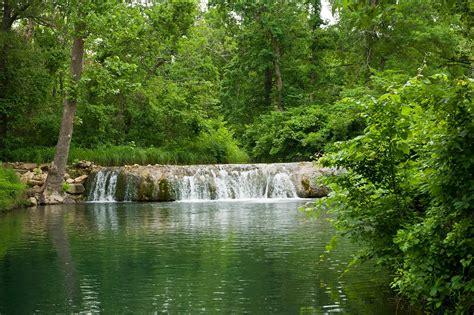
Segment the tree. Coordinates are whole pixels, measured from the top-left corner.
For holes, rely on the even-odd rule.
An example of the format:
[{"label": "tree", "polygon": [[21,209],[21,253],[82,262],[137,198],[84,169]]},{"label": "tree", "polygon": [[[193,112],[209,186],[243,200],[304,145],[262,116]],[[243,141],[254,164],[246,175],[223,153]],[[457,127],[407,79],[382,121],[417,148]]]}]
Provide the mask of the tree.
[{"label": "tree", "polygon": [[[0,35],[0,98],[5,98],[10,87],[11,76],[11,72],[9,60],[9,52],[16,38],[15,34],[12,34],[12,27],[15,22],[29,15],[34,8],[35,0],[18,1],[2,0],[1,11],[2,17]],[[11,108],[6,104],[0,107],[0,150],[6,146],[5,140],[7,135],[9,122],[11,114]]]},{"label": "tree", "polygon": [[361,243],[362,247],[358,257],[364,260],[371,258],[388,269],[393,276],[391,280],[392,287],[413,303],[421,304],[429,312],[466,314],[472,305],[474,234],[474,182],[472,176],[474,169],[474,109],[472,103],[473,83],[468,79],[451,79],[442,74],[426,77],[420,74],[400,87],[392,86],[386,94],[365,101],[353,100],[355,105],[359,103],[367,120],[367,126],[362,136],[332,146],[330,154],[320,160],[321,165],[346,169],[341,173],[326,180],[334,192],[330,197],[319,202],[317,207],[329,207],[336,216],[335,224],[341,233]]},{"label": "tree", "polygon": [[77,23],[74,27],[74,32],[73,43],[71,51],[71,78],[72,88],[71,92],[67,94],[64,100],[64,106],[60,132],[59,135],[54,161],[50,168],[45,185],[45,193],[50,194],[53,192],[61,192],[63,180],[67,163],[73,130],[74,119],[77,107],[78,93],[77,88],[82,75],[84,52],[84,42],[85,38],[84,31],[84,27],[81,22],[75,22]]},{"label": "tree", "polygon": [[87,35],[87,13],[100,13],[111,8],[108,2],[95,5],[91,2],[84,0],[79,0],[68,3],[72,9],[69,13],[72,21],[72,34],[73,42],[71,50],[71,57],[70,82],[69,89],[64,98],[62,119],[54,160],[51,166],[43,190],[43,194],[47,203],[49,195],[62,192],[62,185],[67,163],[72,136],[75,116],[79,94],[79,85],[83,69],[84,49],[85,39]]}]

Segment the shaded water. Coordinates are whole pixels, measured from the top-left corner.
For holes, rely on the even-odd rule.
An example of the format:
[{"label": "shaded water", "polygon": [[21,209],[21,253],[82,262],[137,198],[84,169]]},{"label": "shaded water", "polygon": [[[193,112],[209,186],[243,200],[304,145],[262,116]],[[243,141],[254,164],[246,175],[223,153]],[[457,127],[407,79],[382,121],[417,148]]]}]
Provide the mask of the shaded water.
[{"label": "shaded water", "polygon": [[36,209],[19,211],[0,217],[0,313],[24,313],[91,312],[100,311],[108,313],[138,312],[199,313],[251,313],[324,314],[334,312],[353,314],[396,314],[396,301],[382,284],[384,278],[369,267],[356,269],[341,276],[354,249],[349,243],[343,243],[322,262],[320,257],[333,232],[326,220],[308,222],[297,209],[303,202],[279,202],[232,202],[135,204],[131,203],[91,204],[40,207]]}]

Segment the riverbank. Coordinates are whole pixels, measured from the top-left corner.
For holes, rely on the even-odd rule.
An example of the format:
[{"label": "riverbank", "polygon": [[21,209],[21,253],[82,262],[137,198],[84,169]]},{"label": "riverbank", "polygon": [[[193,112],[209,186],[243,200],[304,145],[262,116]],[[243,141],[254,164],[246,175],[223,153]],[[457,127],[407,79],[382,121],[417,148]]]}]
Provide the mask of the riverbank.
[{"label": "riverbank", "polygon": [[[9,184],[4,184],[7,189],[2,189],[3,193],[0,196],[0,210],[6,211],[23,206],[36,206],[41,203],[54,204],[66,204],[80,202],[83,200],[83,195],[85,191],[85,184],[88,177],[92,170],[98,166],[89,161],[80,161],[67,167],[66,175],[64,175],[63,194],[53,195],[46,202],[42,200],[41,196],[44,183],[46,179],[50,165],[45,163],[40,164],[34,163],[11,162],[3,163],[0,167],[0,173],[9,174],[8,181]],[[6,181],[4,180],[0,185]]]}]

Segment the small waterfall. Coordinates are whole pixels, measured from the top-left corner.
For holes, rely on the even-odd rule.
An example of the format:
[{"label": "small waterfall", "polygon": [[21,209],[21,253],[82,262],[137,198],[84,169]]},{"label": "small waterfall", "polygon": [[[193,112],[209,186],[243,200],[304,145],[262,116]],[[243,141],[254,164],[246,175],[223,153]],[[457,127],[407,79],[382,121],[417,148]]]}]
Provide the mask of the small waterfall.
[{"label": "small waterfall", "polygon": [[264,166],[247,169],[238,167],[231,169],[227,166],[209,166],[199,167],[193,175],[178,176],[174,176],[174,184],[177,200],[216,200],[245,199],[286,198],[298,198],[297,191],[288,171],[281,168],[269,167]]},{"label": "small waterfall", "polygon": [[105,168],[98,171],[90,184],[88,200],[105,202],[118,201],[161,201],[184,200],[220,200],[243,199],[292,198],[298,198],[297,186],[298,176],[292,176],[291,169],[287,164],[250,164],[245,165],[167,166],[158,166],[114,168]]},{"label": "small waterfall", "polygon": [[116,200],[116,192],[118,173],[116,170],[110,170],[106,169],[98,172],[93,180],[88,198],[89,201],[111,202]]}]

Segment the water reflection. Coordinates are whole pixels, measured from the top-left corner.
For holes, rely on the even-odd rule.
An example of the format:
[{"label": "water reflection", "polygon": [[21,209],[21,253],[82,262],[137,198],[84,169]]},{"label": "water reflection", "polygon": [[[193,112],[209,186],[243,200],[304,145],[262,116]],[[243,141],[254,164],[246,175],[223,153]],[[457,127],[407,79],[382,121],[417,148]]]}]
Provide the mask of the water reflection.
[{"label": "water reflection", "polygon": [[149,312],[153,311],[207,313],[292,313],[323,314],[337,312],[356,314],[395,314],[396,304],[369,267],[341,276],[353,249],[350,244],[343,244],[321,262],[320,257],[333,232],[326,221],[308,222],[296,209],[301,203],[294,202],[260,203],[229,203],[89,204],[69,206],[52,206],[12,213],[0,219],[0,313],[63,312]]}]

